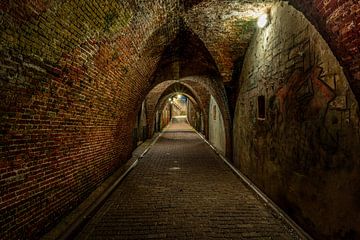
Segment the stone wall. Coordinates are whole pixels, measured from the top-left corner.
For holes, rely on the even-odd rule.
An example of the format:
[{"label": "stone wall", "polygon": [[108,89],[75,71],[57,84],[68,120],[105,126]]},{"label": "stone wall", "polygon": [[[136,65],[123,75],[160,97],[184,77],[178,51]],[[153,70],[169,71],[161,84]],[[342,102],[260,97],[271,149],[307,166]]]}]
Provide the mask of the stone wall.
[{"label": "stone wall", "polygon": [[226,153],[226,141],[225,128],[223,119],[222,114],[218,105],[214,98],[214,97],[211,96],[210,100],[209,109],[209,141],[221,154],[225,155]]},{"label": "stone wall", "polygon": [[[317,239],[360,239],[360,146],[359,108],[342,69],[326,43],[312,25],[304,18],[302,14],[286,4],[278,4],[272,8],[270,25],[263,29],[259,29],[252,41],[246,55],[240,79],[240,90],[234,120],[234,160],[236,165],[261,189],[267,194],[297,222]],[[260,107],[265,104],[264,113]]]},{"label": "stone wall", "polygon": [[[34,238],[40,236],[76,206],[111,173],[128,159],[133,147],[131,143],[136,119],[136,113],[145,97],[155,84],[153,75],[162,59],[166,63],[177,55],[172,54],[163,56],[164,52],[178,35],[184,24],[179,24],[179,18],[183,19],[190,33],[187,39],[193,40],[193,44],[185,43],[188,55],[182,56],[183,62],[189,64],[189,58],[194,60],[185,73],[176,67],[178,77],[190,75],[191,79],[210,87],[223,113],[226,133],[227,155],[231,150],[230,125],[231,121],[221,80],[228,81],[234,76],[231,72],[235,61],[242,56],[255,29],[252,24],[255,18],[240,19],[230,14],[234,10],[242,12],[253,9],[253,5],[224,1],[150,0],[146,1],[82,0],[71,1],[39,0],[12,0],[0,2],[1,33],[0,38],[0,171],[0,235],[4,238]],[[353,89],[359,89],[359,38],[356,30],[360,27],[359,4],[354,0],[330,0],[326,1],[290,0],[314,22],[320,22],[318,27],[336,52],[352,80]],[[199,74],[208,74],[220,69],[218,83],[213,86]],[[207,116],[208,98],[206,93],[203,101],[205,135],[208,135]],[[201,54],[192,54],[200,45],[205,51]],[[201,58],[191,58],[191,56],[206,56],[205,61]],[[247,2],[262,6],[257,0]],[[164,75],[158,78],[165,80],[178,78],[168,78]],[[153,126],[153,119],[148,125]]]}]

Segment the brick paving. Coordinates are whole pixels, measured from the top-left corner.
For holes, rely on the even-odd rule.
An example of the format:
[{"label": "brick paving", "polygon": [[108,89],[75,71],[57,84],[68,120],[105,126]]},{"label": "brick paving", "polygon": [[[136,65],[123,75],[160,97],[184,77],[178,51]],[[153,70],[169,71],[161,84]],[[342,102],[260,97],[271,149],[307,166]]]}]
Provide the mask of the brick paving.
[{"label": "brick paving", "polygon": [[201,138],[186,123],[172,123],[156,143],[134,169],[119,186],[102,207],[78,235],[76,239],[300,239],[277,215],[260,200],[242,182],[221,160]]}]

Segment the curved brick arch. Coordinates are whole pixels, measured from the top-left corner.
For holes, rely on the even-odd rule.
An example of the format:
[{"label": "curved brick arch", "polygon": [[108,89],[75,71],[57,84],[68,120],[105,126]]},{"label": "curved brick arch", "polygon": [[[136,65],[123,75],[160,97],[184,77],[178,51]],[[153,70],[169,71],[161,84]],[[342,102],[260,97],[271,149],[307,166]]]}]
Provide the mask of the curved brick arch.
[{"label": "curved brick arch", "polygon": [[[150,85],[149,78],[157,66],[158,58],[145,49],[143,39],[147,39],[153,31],[166,23],[172,8],[171,4],[163,6],[157,1],[151,2],[145,1],[142,9],[132,1],[45,1],[13,1],[1,1],[1,70],[0,113],[1,145],[5,147],[0,151],[1,169],[7,172],[10,176],[18,171],[22,171],[21,181],[5,177],[9,184],[2,189],[2,197],[6,197],[6,201],[1,200],[7,223],[1,226],[1,236],[7,238],[39,238],[47,229],[40,226],[55,225],[54,215],[63,216],[76,206],[108,176],[126,161],[130,157],[132,150],[131,138],[139,100],[144,98]],[[164,39],[172,39],[176,32],[177,28],[170,28],[157,41],[161,43]],[[21,197],[14,195],[15,191],[25,192]],[[43,176],[36,176],[38,170],[47,173]],[[24,224],[30,216],[31,224]],[[34,176],[37,180],[36,185],[32,180]],[[21,218],[25,221],[14,221]]]},{"label": "curved brick arch", "polygon": [[168,96],[175,93],[176,92],[180,91],[190,96],[194,99],[194,101],[199,107],[201,111],[204,111],[203,104],[200,99],[196,92],[195,92],[190,88],[182,84],[175,81],[166,81],[161,83],[154,87],[152,91],[150,91],[146,98],[147,114],[147,120],[149,128],[149,131],[150,137],[153,133],[153,125],[155,118],[155,114],[158,109],[159,111],[158,105],[159,107],[159,102],[163,100],[164,99],[164,95]]},{"label": "curved brick arch", "polygon": [[[156,107],[156,111],[160,111],[165,108],[166,104],[168,104],[168,99],[174,96],[176,94],[174,93],[169,93],[164,95],[163,95],[159,100]],[[181,94],[187,97],[192,103],[197,110],[201,111],[201,107],[200,107],[198,102],[197,102],[193,96],[188,93],[184,92],[181,92]]]},{"label": "curved brick arch", "polygon": [[[206,76],[188,76],[179,80],[180,83],[184,82],[184,83],[189,85],[189,86],[193,87],[197,85],[197,87],[200,92],[207,92],[214,97],[216,101],[220,108],[221,113],[223,117],[224,121],[226,137],[226,156],[231,159],[232,153],[232,137],[231,132],[232,126],[232,122],[230,114],[229,107],[227,102],[227,98],[223,83],[217,78]],[[210,97],[209,95],[206,103],[208,107],[210,101]],[[208,124],[205,120],[207,129],[205,132],[206,136],[208,136],[208,130],[207,128]],[[206,110],[206,115],[203,116],[208,117],[208,110]]]},{"label": "curved brick arch", "polygon": [[204,88],[208,90],[208,91],[214,98],[219,106],[224,121],[226,137],[226,156],[231,160],[232,154],[232,136],[231,132],[232,128],[232,121],[228,104],[227,96],[225,91],[224,84],[218,79],[206,76],[189,76],[180,80],[188,83],[195,82],[199,84]]},{"label": "curved brick arch", "polygon": [[176,81],[169,80],[161,83],[155,86],[147,95],[144,101],[145,101],[146,107],[146,111],[148,130],[148,136],[152,136],[154,131],[154,127],[153,124],[155,116],[157,103],[162,94],[169,86],[175,82]]},{"label": "curved brick arch", "polygon": [[190,88],[183,84],[178,82],[176,82],[163,91],[156,105],[157,105],[156,110],[160,110],[164,107],[159,107],[163,102],[168,100],[168,98],[172,97],[177,94],[182,94],[187,96],[194,103],[198,106],[201,111],[205,110],[204,109],[202,101],[197,92],[195,92]]},{"label": "curved brick arch", "polygon": [[[22,229],[17,232],[11,231],[4,237],[15,238],[25,235],[35,238],[47,230],[36,227],[56,223],[52,214],[64,215],[80,202],[111,173],[128,159],[132,150],[130,143],[137,110],[154,83],[153,78],[165,50],[177,37],[183,22],[188,26],[185,32],[193,32],[208,52],[198,52],[196,56],[202,58],[198,63],[205,63],[199,72],[192,66],[184,66],[184,73],[178,78],[170,78],[161,74],[161,80],[178,79],[201,82],[217,99],[226,123],[227,136],[231,136],[231,119],[227,104],[227,98],[222,82],[229,81],[234,70],[234,61],[243,55],[254,30],[254,18],[250,21],[231,14],[237,10],[240,16],[244,11],[238,11],[242,1],[217,1],[203,0],[179,1],[175,0],[123,1],[103,0],[52,1],[6,0],[0,3],[1,36],[0,47],[1,68],[0,115],[0,140],[3,147],[0,156],[6,176],[22,172],[19,178],[5,177],[11,187],[4,187],[5,211],[8,216],[4,229]],[[304,13],[323,35],[342,64],[352,88],[359,102],[359,33],[359,6],[356,0],[330,0],[326,1],[290,0],[292,4]],[[27,212],[34,213],[32,223],[27,226],[13,219],[29,219]],[[29,179],[36,177],[36,167],[47,173],[35,183]],[[13,195],[14,191],[25,192],[19,197]],[[247,1],[250,7],[258,1]],[[176,69],[177,64],[167,65]],[[55,202],[51,207],[46,202]]]}]

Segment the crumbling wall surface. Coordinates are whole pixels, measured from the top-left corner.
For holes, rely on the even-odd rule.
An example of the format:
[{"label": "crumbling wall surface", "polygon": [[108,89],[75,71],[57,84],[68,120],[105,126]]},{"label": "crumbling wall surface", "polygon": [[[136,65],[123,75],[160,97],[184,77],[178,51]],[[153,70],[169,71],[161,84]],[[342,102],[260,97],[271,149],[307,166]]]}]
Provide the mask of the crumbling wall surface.
[{"label": "crumbling wall surface", "polygon": [[[260,188],[267,194],[307,231],[317,239],[360,239],[360,143],[359,110],[358,104],[350,88],[342,69],[326,43],[312,25],[304,18],[302,14],[286,4],[277,3],[271,10],[271,22],[266,28],[258,30],[247,52],[240,79],[240,90],[234,120],[234,160],[236,165]],[[259,117],[259,102],[262,95],[265,100],[265,117]]]}]

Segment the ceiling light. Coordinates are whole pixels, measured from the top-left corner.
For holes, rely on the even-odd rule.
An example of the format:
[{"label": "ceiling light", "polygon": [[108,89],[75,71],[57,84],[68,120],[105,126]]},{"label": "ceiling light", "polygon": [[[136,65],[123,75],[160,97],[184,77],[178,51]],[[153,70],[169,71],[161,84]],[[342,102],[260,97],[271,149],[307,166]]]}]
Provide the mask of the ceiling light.
[{"label": "ceiling light", "polygon": [[268,14],[263,14],[259,16],[258,19],[257,24],[259,28],[264,28],[266,25],[267,27],[268,21],[269,23]]}]

